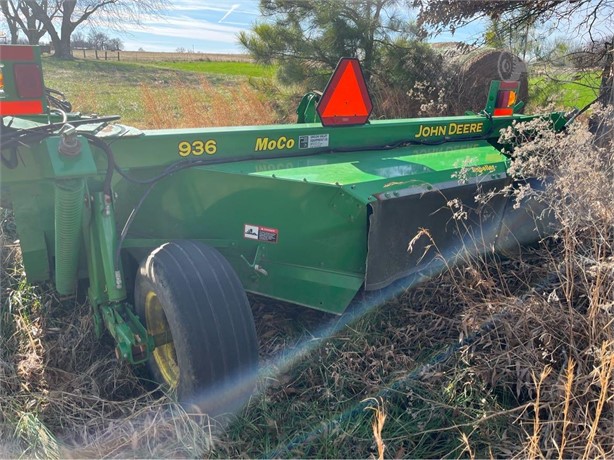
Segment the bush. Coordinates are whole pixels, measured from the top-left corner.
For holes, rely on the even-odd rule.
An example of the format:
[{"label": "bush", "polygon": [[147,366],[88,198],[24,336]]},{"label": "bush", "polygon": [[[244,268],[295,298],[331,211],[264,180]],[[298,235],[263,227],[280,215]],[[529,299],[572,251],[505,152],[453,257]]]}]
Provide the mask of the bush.
[{"label": "bush", "polygon": [[435,51],[430,45],[419,41],[399,40],[384,48],[379,72],[375,73],[372,80],[371,89],[375,107],[375,116],[386,118],[394,118],[414,116],[420,113],[424,100],[431,100],[433,94],[438,94],[440,89],[445,85],[445,80],[449,79],[448,70],[444,66],[444,57]]}]

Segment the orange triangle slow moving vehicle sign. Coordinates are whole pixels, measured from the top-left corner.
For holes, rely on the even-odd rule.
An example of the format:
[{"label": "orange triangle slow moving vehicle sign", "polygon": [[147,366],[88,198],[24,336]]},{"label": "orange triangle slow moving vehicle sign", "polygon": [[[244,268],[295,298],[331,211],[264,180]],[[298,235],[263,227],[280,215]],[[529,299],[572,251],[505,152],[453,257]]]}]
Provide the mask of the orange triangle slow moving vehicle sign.
[{"label": "orange triangle slow moving vehicle sign", "polygon": [[359,61],[355,58],[341,58],[317,106],[317,111],[324,126],[344,126],[365,124],[368,120],[373,107]]}]

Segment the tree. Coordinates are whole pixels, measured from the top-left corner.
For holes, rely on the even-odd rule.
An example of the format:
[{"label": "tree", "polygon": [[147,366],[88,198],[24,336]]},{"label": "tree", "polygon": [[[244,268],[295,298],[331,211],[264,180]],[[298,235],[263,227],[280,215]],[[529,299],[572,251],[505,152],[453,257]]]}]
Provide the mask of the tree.
[{"label": "tree", "polygon": [[519,56],[526,62],[528,53],[538,45],[538,41],[535,36],[535,25],[532,23],[528,23],[520,29],[513,27],[512,20],[497,17],[491,19],[484,36],[486,45],[497,49],[506,49]]},{"label": "tree", "polygon": [[0,9],[5,17],[6,19],[10,37],[10,44],[16,44],[19,37],[19,27],[17,23],[16,19],[9,8],[9,2],[5,0],[0,0]]},{"label": "tree", "polygon": [[[27,41],[30,45],[38,45],[41,38],[45,35],[46,31],[42,22],[38,20],[29,6],[24,0],[0,0],[0,10],[6,18],[11,36],[11,43],[16,44],[19,40],[19,31],[22,31],[26,37]],[[40,3],[42,3],[52,19],[56,18],[57,12],[57,8],[54,9],[53,5],[49,5],[47,0]]]},{"label": "tree", "polygon": [[507,15],[513,19],[512,23],[517,26],[521,26],[539,21],[553,21],[557,22],[573,20],[579,30],[584,30],[593,39],[603,28],[611,29],[612,14],[614,14],[614,0],[576,0],[572,1],[550,0],[513,0],[491,1],[469,0],[413,0],[413,5],[419,9],[418,24],[433,27],[432,32],[437,33],[449,28],[453,31],[458,27],[464,25],[480,17],[497,18]]},{"label": "tree", "polygon": [[124,49],[124,45],[120,38],[111,38],[107,43],[107,49],[111,51],[120,51]]},{"label": "tree", "polygon": [[90,48],[93,48],[97,50],[103,50],[107,48],[107,44],[110,40],[110,37],[106,34],[102,32],[92,29],[88,34],[87,38],[87,42]]},{"label": "tree", "polygon": [[352,56],[361,58],[365,79],[369,82],[373,74],[377,71],[382,49],[395,38],[408,37],[412,36],[412,30],[406,21],[401,20],[398,15],[399,1],[395,0],[261,0],[260,8],[264,16],[271,18],[271,22],[257,24],[250,33],[240,33],[239,38],[240,42],[258,62],[264,63],[279,62],[281,67],[279,76],[284,82],[311,80],[311,84],[321,84],[322,80],[328,77],[340,58],[344,56]]},{"label": "tree", "polygon": [[[18,0],[19,4],[24,6],[34,19],[42,25],[42,30],[49,34],[55,51],[54,57],[62,59],[72,59],[71,48],[71,37],[76,28],[87,21],[91,24],[105,23],[112,27],[117,28],[128,23],[134,23],[138,24],[143,15],[157,15],[162,8],[168,6],[168,0]],[[8,2],[13,2],[17,0],[0,0],[3,6]],[[8,18],[3,8],[3,13]],[[18,26],[25,31],[24,27]]]},{"label": "tree", "polygon": [[89,46],[89,42],[87,38],[80,32],[74,32],[71,38],[71,45],[73,49],[81,49],[88,48]]}]

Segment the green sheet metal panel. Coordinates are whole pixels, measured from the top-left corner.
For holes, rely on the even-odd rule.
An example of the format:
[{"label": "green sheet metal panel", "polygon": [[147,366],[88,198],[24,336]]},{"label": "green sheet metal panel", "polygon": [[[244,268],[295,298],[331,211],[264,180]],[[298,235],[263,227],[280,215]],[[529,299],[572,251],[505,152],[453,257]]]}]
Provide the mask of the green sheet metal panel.
[{"label": "green sheet metal panel", "polygon": [[366,204],[376,194],[382,192],[390,192],[423,182],[431,184],[452,179],[460,180],[472,176],[505,174],[507,159],[486,141],[474,141],[472,142],[454,142],[439,146],[414,146],[385,151],[338,153],[321,155],[300,161],[288,159],[284,161],[266,160],[211,166],[212,169],[304,182],[342,186]]},{"label": "green sheet metal panel", "polygon": [[[338,187],[317,185],[299,182],[292,183],[271,178],[226,173],[199,167],[177,173],[159,183],[144,203],[130,229],[129,238],[139,245],[138,240],[206,239],[208,243],[219,248],[235,268],[247,290],[329,311],[341,312],[363,283],[366,252],[366,232],[367,210],[363,206],[358,210],[355,221],[351,221],[332,206],[338,195],[346,193]],[[145,188],[121,181],[115,185],[118,221],[123,224]],[[255,227],[268,230],[268,236],[254,239],[248,230]],[[135,248],[133,252],[137,258],[143,257],[147,250]]]},{"label": "green sheet metal panel", "polygon": [[[354,153],[366,150],[377,151],[407,143],[426,143],[417,146],[435,152],[449,149],[446,142],[456,145],[461,141],[469,142],[481,138],[498,138],[498,130],[510,125],[512,119],[520,121],[531,117],[516,116],[493,119],[492,124],[485,117],[475,116],[423,119],[374,121],[367,125],[336,128],[325,128],[318,124],[311,124],[170,130],[143,131],[141,136],[114,137],[108,138],[112,144],[119,165],[127,169],[154,167],[184,159],[197,159],[215,164],[251,160],[265,161],[272,160],[304,159],[326,153]],[[441,134],[452,125],[481,126],[478,132],[455,132],[450,136]],[[425,127],[441,127],[442,129],[428,129],[432,135],[425,136]]]},{"label": "green sheet metal panel", "polygon": [[13,186],[10,191],[10,198],[13,209],[16,228],[18,233],[24,266],[29,282],[46,281],[50,276],[50,258],[54,253],[54,189],[52,183],[44,182],[32,182]]},{"label": "green sheet metal panel", "polygon": [[[142,206],[128,234],[128,244],[137,258],[143,257],[158,242],[175,239],[200,239],[219,248],[233,265],[247,290],[268,296],[333,312],[342,312],[363,284],[366,275],[368,220],[371,209],[368,205],[389,193],[390,199],[417,185],[433,187],[442,182],[458,181],[459,170],[464,168],[467,175],[484,178],[494,174],[504,175],[505,159],[488,142],[454,143],[454,150],[431,152],[432,146],[418,146],[380,151],[325,154],[304,158],[286,158],[228,163],[196,167],[176,173],[157,184]],[[115,185],[118,222],[123,224],[146,188],[120,180]],[[268,236],[262,239],[254,238],[261,228]],[[156,170],[142,172],[143,177],[153,176]],[[434,210],[423,209],[426,216]],[[253,234],[246,233],[251,227]]]},{"label": "green sheet metal panel", "polygon": [[[219,248],[232,263],[249,291],[337,313],[343,310],[363,284],[367,273],[369,217],[374,208],[368,204],[436,189],[438,184],[459,180],[459,172],[486,182],[505,175],[505,158],[488,141],[472,139],[476,133],[454,133],[454,141],[443,142],[440,134],[454,126],[481,124],[482,134],[486,132],[484,116],[451,118],[380,121],[364,126],[327,129],[318,124],[132,132],[114,128],[105,139],[111,144],[117,164],[132,176],[150,178],[161,172],[165,166],[184,160],[197,160],[206,164],[177,172],[159,182],[145,201],[128,233],[125,245],[138,259],[164,241],[185,238],[201,240]],[[43,143],[39,148],[19,150],[23,162],[3,178],[3,185],[56,178],[57,172],[46,147],[51,143]],[[113,186],[118,225],[120,230],[147,187],[130,184],[115,174]],[[89,165],[85,172],[90,193],[99,190],[107,165],[102,151],[91,149],[97,172]],[[254,240],[246,234],[246,225],[260,229],[275,241]],[[427,145],[399,145],[417,138],[427,141]],[[510,120],[495,120],[496,126],[509,124]]]}]

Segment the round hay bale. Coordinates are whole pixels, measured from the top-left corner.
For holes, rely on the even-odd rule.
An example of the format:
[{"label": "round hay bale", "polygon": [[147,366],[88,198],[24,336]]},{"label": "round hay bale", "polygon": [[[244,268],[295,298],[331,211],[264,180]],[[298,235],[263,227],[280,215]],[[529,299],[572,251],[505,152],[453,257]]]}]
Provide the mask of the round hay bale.
[{"label": "round hay bale", "polygon": [[375,106],[374,117],[389,118],[431,116],[462,115],[467,111],[479,112],[485,108],[491,80],[520,80],[518,100],[526,102],[528,98],[528,81],[526,64],[516,56],[508,52],[489,48],[478,48],[471,45],[451,42],[430,45],[428,52],[415,45],[397,49],[387,53],[383,62],[383,68],[390,71],[374,74],[371,88]]},{"label": "round hay bale", "polygon": [[453,67],[457,72],[457,91],[451,109],[457,114],[461,114],[468,110],[479,111],[485,107],[488,91],[492,80],[510,80],[521,81],[517,100],[527,102],[528,98],[528,83],[527,66],[519,57],[507,51],[497,50],[486,48],[481,48],[470,51],[449,56],[447,64]]}]

